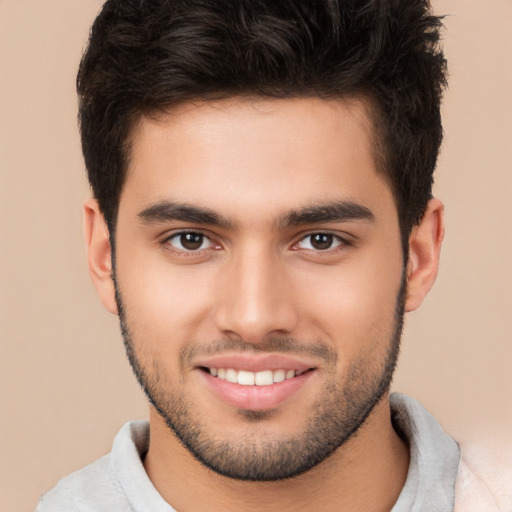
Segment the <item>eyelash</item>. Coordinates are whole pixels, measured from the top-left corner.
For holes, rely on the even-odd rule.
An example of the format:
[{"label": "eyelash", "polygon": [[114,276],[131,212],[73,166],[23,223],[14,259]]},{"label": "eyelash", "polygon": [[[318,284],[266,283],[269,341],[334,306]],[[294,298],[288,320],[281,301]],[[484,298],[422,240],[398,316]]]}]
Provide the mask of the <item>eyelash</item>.
[{"label": "eyelash", "polygon": [[[199,254],[204,254],[211,251],[217,250],[220,248],[220,244],[216,244],[212,239],[212,237],[199,231],[190,230],[186,231],[181,231],[173,234],[167,237],[162,241],[162,245],[169,251],[183,257],[187,257],[196,256]],[[177,248],[172,246],[171,242],[173,239],[177,239],[186,235],[196,235],[202,237],[201,244],[202,246],[205,241],[210,241],[211,246],[204,249],[188,250],[184,248],[183,249]]]},{"label": "eyelash", "polygon": [[[182,257],[191,257],[221,249],[221,245],[217,243],[208,235],[199,231],[190,230],[177,232],[165,238],[161,243],[167,250]],[[307,248],[303,249],[316,255],[336,253],[343,250],[352,245],[347,239],[328,231],[315,231],[302,235],[300,239],[291,246],[291,250],[297,251],[301,250],[298,246],[305,241],[316,235],[321,235],[331,237],[336,245],[323,249]],[[196,235],[202,237],[201,246],[206,239],[210,242],[211,246],[204,249],[189,250],[177,248],[172,246],[171,241],[186,235]],[[310,240],[309,245],[312,245]]]},{"label": "eyelash", "polygon": [[308,239],[310,239],[309,245],[312,246],[312,241],[311,239],[315,236],[325,236],[333,238],[331,241],[333,245],[325,249],[316,249],[313,247],[304,249],[312,252],[320,254],[324,253],[327,254],[331,254],[338,251],[343,249],[350,245],[348,241],[344,238],[336,234],[326,231],[315,231],[302,236],[299,241],[291,247],[295,249],[298,245],[302,243]]}]

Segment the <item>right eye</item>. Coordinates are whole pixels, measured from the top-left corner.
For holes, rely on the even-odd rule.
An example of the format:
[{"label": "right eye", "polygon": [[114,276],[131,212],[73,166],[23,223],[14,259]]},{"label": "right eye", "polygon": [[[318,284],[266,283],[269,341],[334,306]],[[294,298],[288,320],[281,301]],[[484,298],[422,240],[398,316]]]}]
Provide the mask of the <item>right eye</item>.
[{"label": "right eye", "polygon": [[183,232],[177,233],[169,237],[166,241],[172,248],[178,251],[191,252],[212,248],[214,244],[207,236],[201,233],[191,231],[189,232]]},{"label": "right eye", "polygon": [[341,246],[345,243],[340,237],[330,233],[317,232],[319,233],[312,233],[306,236],[300,241],[296,245],[297,248],[311,250],[320,252],[325,251],[331,250]]}]

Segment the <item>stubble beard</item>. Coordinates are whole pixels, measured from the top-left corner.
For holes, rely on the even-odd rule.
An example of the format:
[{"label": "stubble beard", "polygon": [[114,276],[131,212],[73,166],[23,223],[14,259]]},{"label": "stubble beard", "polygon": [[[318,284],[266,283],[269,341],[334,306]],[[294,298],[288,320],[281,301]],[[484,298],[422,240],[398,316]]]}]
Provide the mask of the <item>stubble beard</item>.
[{"label": "stubble beard", "polygon": [[[236,480],[255,481],[274,481],[297,476],[313,468],[355,436],[380,400],[389,390],[398,357],[403,326],[406,282],[403,276],[396,303],[392,329],[388,334],[387,352],[380,364],[366,358],[353,363],[344,379],[336,378],[335,371],[336,355],[329,347],[316,344],[316,348],[324,351],[328,356],[331,377],[327,382],[313,406],[305,427],[300,434],[285,439],[257,440],[249,434],[235,439],[217,439],[209,432],[208,427],[196,412],[183,384],[176,392],[157,361],[143,361],[135,347],[140,347],[142,340],[135,342],[130,329],[122,299],[114,276],[121,331],[127,356],[133,371],[148,399],[169,428],[188,451],[202,464],[216,473]],[[273,411],[239,411],[241,419],[248,424],[264,422],[273,416]],[[289,338],[275,338],[269,343],[277,350],[281,347],[305,346]],[[248,350],[248,344],[239,340],[240,350]],[[182,360],[187,357],[184,351],[181,355]],[[368,368],[378,368],[369,373]],[[232,346],[233,342],[225,342]]]}]

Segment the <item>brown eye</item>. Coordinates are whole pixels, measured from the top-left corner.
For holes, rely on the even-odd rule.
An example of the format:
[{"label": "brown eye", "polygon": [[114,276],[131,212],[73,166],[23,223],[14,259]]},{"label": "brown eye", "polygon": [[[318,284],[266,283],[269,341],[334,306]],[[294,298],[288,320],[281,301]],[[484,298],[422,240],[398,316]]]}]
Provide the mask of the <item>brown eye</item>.
[{"label": "brown eye", "polygon": [[200,233],[192,232],[183,232],[175,235],[171,237],[168,241],[170,245],[174,248],[178,250],[185,251],[195,251],[208,248],[211,244],[210,240],[204,235]]},{"label": "brown eye", "polygon": [[308,235],[301,240],[297,246],[297,247],[301,249],[305,249],[317,251],[325,251],[334,248],[343,244],[343,240],[339,237],[335,235],[328,233],[314,233],[309,235]]},{"label": "brown eye", "polygon": [[333,240],[333,236],[329,234],[318,233],[311,236],[311,243],[312,247],[318,250],[324,250],[328,249],[332,246]]}]

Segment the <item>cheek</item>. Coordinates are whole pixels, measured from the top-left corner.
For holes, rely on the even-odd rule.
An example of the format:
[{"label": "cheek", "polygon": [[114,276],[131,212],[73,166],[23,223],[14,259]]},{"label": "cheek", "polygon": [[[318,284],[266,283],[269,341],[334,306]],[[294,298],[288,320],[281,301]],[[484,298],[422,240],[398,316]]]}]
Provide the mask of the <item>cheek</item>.
[{"label": "cheek", "polygon": [[302,304],[303,316],[307,316],[319,336],[326,336],[336,348],[341,358],[351,359],[361,353],[381,345],[386,348],[394,329],[396,303],[401,281],[401,260],[397,258],[390,260],[384,257],[361,259],[357,264],[325,269],[314,277],[301,284],[301,288],[309,292],[301,294],[305,298]]},{"label": "cheek", "polygon": [[151,344],[154,350],[165,351],[181,346],[192,338],[196,338],[202,322],[206,316],[212,293],[211,272],[205,265],[203,268],[171,265],[164,258],[138,257],[136,251],[132,251],[130,258],[119,262],[117,271],[119,287],[128,321],[133,334],[143,338],[145,344]]}]

